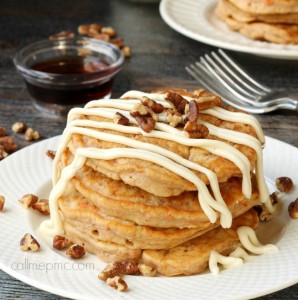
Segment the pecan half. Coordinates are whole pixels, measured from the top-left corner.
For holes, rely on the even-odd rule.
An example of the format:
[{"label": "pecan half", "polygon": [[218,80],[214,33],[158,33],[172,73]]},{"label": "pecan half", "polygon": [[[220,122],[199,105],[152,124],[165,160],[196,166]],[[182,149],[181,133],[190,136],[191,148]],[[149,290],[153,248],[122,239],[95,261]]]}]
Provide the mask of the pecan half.
[{"label": "pecan half", "polygon": [[162,113],[164,110],[165,109],[163,105],[145,96],[144,95],[141,99],[141,103],[145,106],[149,108],[155,113]]},{"label": "pecan half", "polygon": [[108,278],[106,281],[107,285],[114,288],[119,291],[123,292],[127,290],[128,289],[128,285],[127,284],[121,277],[117,276],[116,276],[112,278]]},{"label": "pecan half", "polygon": [[121,125],[127,126],[128,124],[129,126],[129,119],[120,113],[118,112],[116,112],[114,116],[114,120],[113,118],[114,123]]},{"label": "pecan half", "polygon": [[277,189],[278,189],[282,192],[288,193],[293,187],[293,181],[288,177],[278,177],[275,182]]},{"label": "pecan half", "polygon": [[35,202],[32,206],[33,209],[39,212],[44,215],[50,215],[49,202],[47,199],[40,199],[39,201]]},{"label": "pecan half", "polygon": [[34,252],[38,251],[40,250],[40,246],[36,239],[29,233],[26,233],[22,239],[21,238],[20,244],[20,248],[22,251],[26,251],[30,250]]},{"label": "pecan half", "polygon": [[62,250],[66,248],[70,245],[70,242],[66,237],[58,235],[55,235],[53,239],[53,247],[58,250]]},{"label": "pecan half", "polygon": [[9,153],[13,152],[17,150],[17,146],[12,136],[2,136],[4,137],[0,137],[0,145],[2,145],[4,149],[7,153]]},{"label": "pecan half", "polygon": [[296,219],[298,219],[298,197],[297,199],[289,204],[288,209],[289,214],[291,218]]},{"label": "pecan half", "polygon": [[176,93],[172,92],[167,92],[165,95],[165,100],[169,102],[169,103],[172,107],[174,109],[180,113],[182,116],[185,112],[185,107],[188,103],[189,102],[180,95]]},{"label": "pecan half", "polygon": [[84,247],[77,244],[75,244],[71,246],[66,252],[67,256],[68,256],[73,259],[78,259],[84,256],[86,252],[85,251]]},{"label": "pecan half", "polygon": [[38,200],[38,197],[35,195],[31,194],[27,194],[23,196],[19,201],[22,205],[23,207],[28,208],[32,207]]},{"label": "pecan half", "polygon": [[0,211],[2,211],[4,207],[5,203],[5,197],[2,195],[0,195]]},{"label": "pecan half", "polygon": [[150,112],[145,106],[138,103],[139,104],[135,104],[130,113],[131,116],[134,117],[138,124],[144,131],[148,133],[152,131],[154,129],[155,125],[155,120],[153,116]]},{"label": "pecan half", "polygon": [[186,134],[189,138],[205,138],[208,136],[209,132],[208,128],[204,125],[200,124],[198,124],[195,122],[188,121],[185,126],[184,129],[184,130]]}]

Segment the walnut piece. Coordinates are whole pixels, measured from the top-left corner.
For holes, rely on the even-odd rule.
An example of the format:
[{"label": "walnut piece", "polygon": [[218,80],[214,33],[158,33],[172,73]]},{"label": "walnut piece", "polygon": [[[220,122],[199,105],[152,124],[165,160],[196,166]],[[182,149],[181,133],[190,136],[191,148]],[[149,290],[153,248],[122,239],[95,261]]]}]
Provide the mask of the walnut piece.
[{"label": "walnut piece", "polygon": [[277,189],[281,191],[282,192],[288,193],[293,187],[293,181],[288,177],[278,177],[275,182]]},{"label": "walnut piece", "polygon": [[34,252],[38,251],[40,250],[40,246],[36,239],[29,233],[26,233],[22,239],[21,238],[20,244],[20,248],[22,251],[26,251],[30,250]]},{"label": "walnut piece", "polygon": [[49,202],[47,199],[40,199],[39,201],[35,202],[32,206],[33,209],[39,212],[44,215],[50,215]]},{"label": "walnut piece", "polygon": [[19,201],[22,205],[23,207],[28,208],[32,207],[38,200],[38,197],[36,195],[32,194],[27,194],[23,196]]},{"label": "walnut piece", "polygon": [[169,125],[173,127],[177,127],[179,125],[177,124],[181,124],[183,123],[183,119],[181,114],[177,112],[172,109],[168,109],[170,110],[167,110],[167,122],[169,122]]},{"label": "walnut piece", "polygon": [[3,211],[5,203],[5,197],[2,195],[0,195],[0,211]]},{"label": "walnut piece", "polygon": [[296,219],[298,219],[298,197],[297,199],[289,204],[288,209],[289,214],[291,218]]},{"label": "walnut piece", "polygon": [[54,160],[56,153],[57,152],[53,150],[49,150],[49,148],[46,152],[46,155],[53,160]]},{"label": "walnut piece", "polygon": [[24,133],[26,131],[27,127],[27,125],[23,122],[15,122],[12,126],[12,131],[16,133]]},{"label": "walnut piece", "polygon": [[188,103],[189,102],[180,95],[176,93],[172,92],[167,92],[165,95],[165,99],[171,106],[174,109],[182,115],[185,113],[185,107]]},{"label": "walnut piece", "polygon": [[66,237],[58,235],[55,235],[53,239],[53,247],[58,250],[62,250],[68,247],[70,244],[71,243]]},{"label": "walnut piece", "polygon": [[200,124],[198,124],[195,122],[188,121],[185,126],[184,129],[184,130],[186,134],[189,138],[205,138],[208,136],[209,132],[208,128],[204,125]]},{"label": "walnut piece", "polygon": [[129,119],[120,113],[118,112],[116,112],[113,119],[114,123],[121,125],[127,126],[128,124],[129,126]]},{"label": "walnut piece", "polygon": [[114,288],[119,291],[123,292],[127,290],[128,289],[128,285],[127,284],[121,277],[117,276],[116,276],[112,278],[108,278],[106,281],[107,285]]},{"label": "walnut piece", "polygon": [[74,259],[78,259],[84,256],[86,252],[85,251],[84,247],[77,244],[75,244],[71,246],[66,252],[66,253],[70,258]]},{"label": "walnut piece", "polygon": [[152,131],[154,129],[155,125],[155,121],[154,116],[145,106],[139,103],[134,105],[130,113],[131,116],[134,117],[138,124],[142,129],[144,131],[148,133]]},{"label": "walnut piece", "polygon": [[141,99],[141,103],[145,106],[152,110],[153,112],[158,114],[163,112],[165,108],[164,107],[162,104],[158,103],[155,101],[145,96],[144,95]]}]

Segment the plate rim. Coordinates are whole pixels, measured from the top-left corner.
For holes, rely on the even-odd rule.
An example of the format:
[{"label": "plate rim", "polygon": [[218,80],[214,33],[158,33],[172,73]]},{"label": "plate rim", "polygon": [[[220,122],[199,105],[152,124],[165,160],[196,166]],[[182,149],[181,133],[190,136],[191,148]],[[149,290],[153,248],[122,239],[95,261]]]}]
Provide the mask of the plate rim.
[{"label": "plate rim", "polygon": [[[48,285],[34,278],[28,277],[28,275],[22,274],[12,270],[9,266],[7,266],[0,259],[0,268],[5,272],[11,276],[28,284],[42,290],[58,295],[65,297],[80,299],[91,299],[91,296],[77,295],[77,291],[72,292],[68,290],[64,290],[61,288],[56,288],[52,285]],[[17,159],[20,152],[33,151],[39,147],[42,142],[43,146],[53,142],[57,145],[61,136],[56,136],[51,138],[44,140],[22,149],[13,154],[6,159],[0,162],[0,169],[5,164],[9,164],[9,161]],[[275,292],[293,285],[298,283],[298,276],[297,278],[290,280],[286,282],[282,285],[276,286],[268,290],[259,291],[259,293],[253,293],[245,296],[252,297],[257,297],[266,295]],[[280,144],[284,147],[291,147],[294,151],[298,151],[298,148],[285,142],[266,136],[266,143],[268,141]],[[234,297],[230,299],[247,299],[247,297]],[[113,299],[122,299],[122,294],[118,297],[118,293]],[[104,294],[102,299],[106,299]],[[131,299],[128,295],[127,299]],[[111,299],[113,298],[106,298]]]}]

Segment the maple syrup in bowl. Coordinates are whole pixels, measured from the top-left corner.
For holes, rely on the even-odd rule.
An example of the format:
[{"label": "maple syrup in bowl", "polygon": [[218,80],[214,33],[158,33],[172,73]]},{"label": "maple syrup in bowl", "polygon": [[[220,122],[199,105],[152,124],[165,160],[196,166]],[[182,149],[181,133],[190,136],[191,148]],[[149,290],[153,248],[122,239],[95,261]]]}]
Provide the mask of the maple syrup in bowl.
[{"label": "maple syrup in bowl", "polygon": [[124,58],[119,49],[112,44],[97,40],[88,38],[65,38],[54,40],[46,40],[34,43],[20,50],[13,61],[17,69],[24,79],[30,95],[35,106],[40,110],[47,113],[55,115],[64,116],[68,113],[69,109],[75,106],[81,106],[91,100],[107,98],[111,95],[114,77],[120,71],[124,61]]}]

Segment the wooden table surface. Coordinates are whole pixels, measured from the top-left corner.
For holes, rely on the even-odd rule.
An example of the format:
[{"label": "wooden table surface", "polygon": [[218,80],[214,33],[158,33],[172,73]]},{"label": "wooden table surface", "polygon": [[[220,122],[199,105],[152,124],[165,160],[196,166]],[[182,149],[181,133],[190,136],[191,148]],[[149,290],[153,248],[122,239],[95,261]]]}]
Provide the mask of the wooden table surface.
[{"label": "wooden table surface", "polygon": [[[147,91],[167,87],[179,87],[193,89],[200,87],[186,72],[184,67],[198,59],[202,55],[216,49],[215,48],[190,39],[179,34],[166,25],[159,15],[159,4],[136,3],[123,0],[98,1],[90,0],[55,0],[45,1],[29,0],[25,1],[19,0],[9,1],[0,0],[0,18],[1,22],[0,43],[0,126],[10,129],[12,124],[17,121],[23,121],[42,133],[44,139],[61,134],[65,124],[65,120],[50,117],[42,114],[35,110],[31,103],[23,81],[16,71],[12,61],[18,49],[32,42],[43,39],[54,33],[64,30],[76,31],[79,24],[98,22],[105,26],[112,26],[118,30],[118,34],[124,38],[126,44],[131,46],[133,54],[115,80],[112,97],[117,97],[131,89]],[[241,53],[229,52],[232,57],[268,86],[288,89],[298,96],[298,61],[275,60]],[[260,121],[266,135],[280,140],[298,147],[298,114],[290,111],[280,111],[256,116]],[[62,299],[56,296],[32,287],[13,278],[0,270],[0,299]],[[279,292],[265,296],[259,299],[298,299],[298,284]],[[16,137],[19,149],[32,144],[21,137]]]}]

